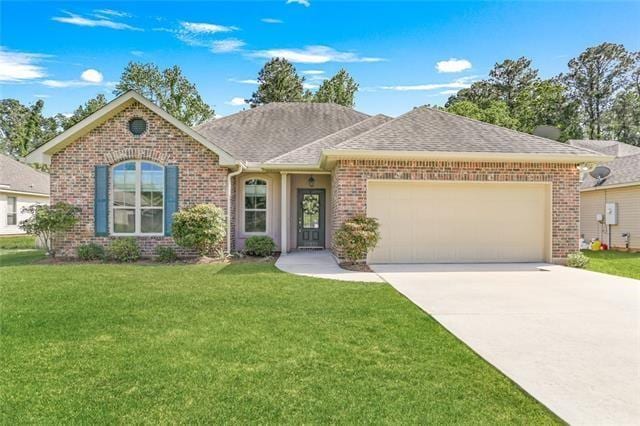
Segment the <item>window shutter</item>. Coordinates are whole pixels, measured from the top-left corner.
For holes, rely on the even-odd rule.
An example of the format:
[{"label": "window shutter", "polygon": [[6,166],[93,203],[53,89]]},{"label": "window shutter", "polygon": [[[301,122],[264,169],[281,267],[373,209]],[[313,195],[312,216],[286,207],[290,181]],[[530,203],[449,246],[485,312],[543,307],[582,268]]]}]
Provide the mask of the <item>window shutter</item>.
[{"label": "window shutter", "polygon": [[165,169],[165,235],[168,236],[172,235],[171,231],[173,216],[174,213],[178,211],[178,178],[179,174],[177,165],[167,165]]},{"label": "window shutter", "polygon": [[109,209],[108,204],[109,183],[108,172],[108,166],[104,165],[97,165],[95,168],[95,181],[94,204],[94,218],[95,236],[108,236],[108,213]]}]

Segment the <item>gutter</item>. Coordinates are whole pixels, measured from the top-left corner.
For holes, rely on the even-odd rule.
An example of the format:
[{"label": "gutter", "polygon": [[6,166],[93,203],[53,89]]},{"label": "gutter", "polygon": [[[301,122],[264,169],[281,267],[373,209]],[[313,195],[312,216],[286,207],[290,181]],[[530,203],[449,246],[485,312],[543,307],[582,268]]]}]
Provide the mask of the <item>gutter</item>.
[{"label": "gutter", "polygon": [[232,236],[231,227],[231,202],[232,178],[240,174],[244,171],[245,167],[241,162],[237,163],[239,169],[227,175],[227,213],[226,222],[227,228],[227,255],[231,254],[231,240]]}]

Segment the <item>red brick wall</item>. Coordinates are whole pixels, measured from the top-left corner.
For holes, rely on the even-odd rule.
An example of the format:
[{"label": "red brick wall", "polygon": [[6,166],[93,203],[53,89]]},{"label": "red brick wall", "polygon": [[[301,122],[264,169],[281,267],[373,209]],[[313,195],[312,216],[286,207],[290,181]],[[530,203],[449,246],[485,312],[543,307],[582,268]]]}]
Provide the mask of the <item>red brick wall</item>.
[{"label": "red brick wall", "polygon": [[[575,164],[519,163],[497,162],[414,161],[360,160],[342,160],[337,163],[332,175],[333,211],[333,231],[338,230],[345,220],[359,213],[365,215],[367,207],[367,179],[469,181],[506,182],[552,182],[552,259],[561,263],[568,253],[578,250],[579,230],[579,173]],[[339,252],[334,248],[334,252],[339,256]]]},{"label": "red brick wall", "polygon": [[[51,202],[65,201],[82,208],[80,222],[59,241],[57,248],[60,256],[75,257],[77,245],[94,242],[107,246],[112,237],[96,237],[94,229],[94,165],[112,165],[121,161],[134,159],[149,160],[165,165],[176,163],[179,167],[179,207],[202,203],[212,203],[226,210],[226,177],[229,169],[219,166],[218,156],[145,107],[136,102],[101,125],[51,157]],[[173,246],[182,254],[193,254],[178,249],[171,237],[137,237],[144,256],[150,256],[157,245]],[[128,121],[134,117],[141,117],[147,121],[147,131],[139,136],[134,136],[128,130]]]}]

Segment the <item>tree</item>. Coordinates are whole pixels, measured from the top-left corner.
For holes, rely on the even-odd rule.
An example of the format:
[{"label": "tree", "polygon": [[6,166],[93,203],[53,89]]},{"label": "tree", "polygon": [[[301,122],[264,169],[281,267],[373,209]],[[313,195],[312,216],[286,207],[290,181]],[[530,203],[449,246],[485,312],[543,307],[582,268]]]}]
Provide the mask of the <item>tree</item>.
[{"label": "tree", "polygon": [[528,87],[537,80],[538,70],[531,68],[531,60],[524,57],[515,60],[507,59],[500,63],[496,63],[494,67],[489,74],[489,79],[488,83],[492,85],[499,98],[505,102],[510,109],[513,108],[517,95]]},{"label": "tree", "polygon": [[74,110],[73,115],[69,117],[59,114],[56,116],[64,130],[66,130],[84,119],[106,105],[107,103],[106,97],[102,94],[98,94],[97,96],[89,100],[83,105],[80,106]]},{"label": "tree", "polygon": [[295,67],[284,58],[273,58],[265,64],[258,74],[258,81],[259,85],[258,89],[247,102],[253,107],[272,102],[300,102],[309,97],[309,93],[305,95],[303,84],[305,79],[297,74]]},{"label": "tree", "polygon": [[621,44],[604,43],[597,46],[588,48],[576,58],[571,59],[568,64],[569,70],[564,79],[569,88],[570,96],[579,102],[590,139],[601,139],[602,133],[604,113],[611,105],[614,95],[625,83],[624,78],[633,63],[633,58]]},{"label": "tree", "polygon": [[445,109],[460,101],[469,101],[480,106],[486,107],[489,102],[499,100],[497,92],[493,84],[486,80],[481,80],[471,84],[469,88],[460,89],[455,95],[450,96],[445,104]]},{"label": "tree", "polygon": [[316,102],[333,103],[349,107],[353,107],[355,103],[354,98],[359,86],[344,68],[342,69],[330,79],[324,81],[319,88],[313,99]]},{"label": "tree", "polygon": [[633,89],[620,92],[614,99],[611,109],[607,113],[605,119],[608,137],[612,139],[638,146],[640,146],[640,94]]},{"label": "tree", "polygon": [[130,62],[124,70],[120,80],[113,93],[116,95],[120,95],[130,90],[134,90],[146,97],[179,120],[190,126],[198,124],[208,119],[214,115],[213,109],[203,101],[194,84],[189,81],[182,73],[181,68],[176,65],[162,71],[153,63],[142,63]]},{"label": "tree", "polygon": [[455,103],[445,109],[446,111],[454,114],[463,116],[496,125],[513,129],[518,129],[518,120],[511,116],[507,104],[503,101],[496,100],[485,103],[484,107],[477,104],[471,101],[464,100]]},{"label": "tree", "polygon": [[25,106],[15,99],[4,99],[0,101],[0,146],[4,152],[13,157],[23,157],[31,151],[55,136],[58,132],[58,125],[55,119],[51,117],[47,118],[43,116],[42,112],[44,105],[44,100],[39,100],[30,106]]},{"label": "tree", "polygon": [[519,122],[518,130],[531,134],[538,125],[549,125],[557,127],[561,130],[560,140],[576,139],[582,136],[578,111],[578,105],[576,101],[569,99],[566,93],[566,87],[558,81],[552,79],[548,80],[535,81],[526,88],[520,91],[514,100],[513,115]]},{"label": "tree", "polygon": [[78,221],[79,208],[64,202],[59,202],[51,206],[40,204],[31,205],[22,209],[22,213],[30,216],[19,224],[20,228],[29,234],[36,236],[41,239],[49,255],[55,258],[55,243],[58,236],[62,233],[71,230]]}]

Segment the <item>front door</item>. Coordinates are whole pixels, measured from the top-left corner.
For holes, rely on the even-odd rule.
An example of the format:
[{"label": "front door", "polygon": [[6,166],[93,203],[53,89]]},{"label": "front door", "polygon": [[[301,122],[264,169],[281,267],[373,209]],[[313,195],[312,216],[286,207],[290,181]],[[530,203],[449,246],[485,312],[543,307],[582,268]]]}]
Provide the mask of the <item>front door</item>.
[{"label": "front door", "polygon": [[298,207],[298,223],[297,246],[303,248],[324,248],[325,238],[325,189],[298,189],[297,199]]}]

